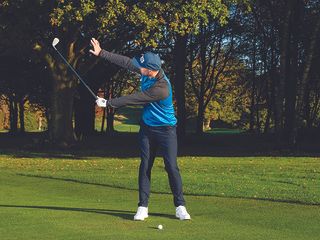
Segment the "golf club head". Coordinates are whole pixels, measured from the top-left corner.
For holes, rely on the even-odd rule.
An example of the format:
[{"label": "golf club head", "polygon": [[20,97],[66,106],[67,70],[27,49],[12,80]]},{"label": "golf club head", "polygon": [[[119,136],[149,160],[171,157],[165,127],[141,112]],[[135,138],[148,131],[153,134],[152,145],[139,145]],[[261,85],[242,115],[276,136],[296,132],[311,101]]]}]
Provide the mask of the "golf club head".
[{"label": "golf club head", "polygon": [[56,48],[56,46],[59,42],[59,39],[58,38],[54,38],[52,44],[53,48],[57,49]]}]

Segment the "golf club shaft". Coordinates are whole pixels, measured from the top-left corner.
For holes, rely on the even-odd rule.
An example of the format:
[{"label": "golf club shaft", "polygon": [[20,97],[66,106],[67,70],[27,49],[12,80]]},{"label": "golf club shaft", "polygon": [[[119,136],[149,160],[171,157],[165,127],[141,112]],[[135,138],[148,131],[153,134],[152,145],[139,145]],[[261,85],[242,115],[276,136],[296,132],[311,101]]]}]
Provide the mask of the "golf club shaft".
[{"label": "golf club shaft", "polygon": [[82,83],[89,91],[94,97],[96,100],[97,98],[97,97],[87,84],[85,82],[79,75],[75,70],[63,56],[59,51],[58,49],[54,47],[54,48],[58,53],[60,56],[69,67],[74,73]]}]

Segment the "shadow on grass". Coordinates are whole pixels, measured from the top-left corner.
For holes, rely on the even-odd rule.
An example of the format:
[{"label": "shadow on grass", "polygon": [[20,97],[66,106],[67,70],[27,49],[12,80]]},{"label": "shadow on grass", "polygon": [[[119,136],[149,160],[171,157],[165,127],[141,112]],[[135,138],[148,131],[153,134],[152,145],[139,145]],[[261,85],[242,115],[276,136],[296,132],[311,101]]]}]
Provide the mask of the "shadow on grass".
[{"label": "shadow on grass", "polygon": [[0,207],[11,208],[16,208],[35,209],[55,210],[58,211],[68,211],[83,212],[90,213],[105,214],[126,219],[128,220],[133,218],[133,216],[134,212],[130,211],[117,210],[103,209],[83,208],[74,208],[66,207],[46,206],[35,206],[17,205],[0,205]]},{"label": "shadow on grass", "polygon": [[42,176],[31,174],[19,174],[21,173],[15,175],[19,176],[28,177],[45,179],[56,180],[61,181],[78,183],[82,184],[86,184],[90,185],[106,187],[118,189],[128,190],[137,191],[137,189],[129,188],[120,186],[116,186],[111,184],[95,183],[84,181],[79,180],[70,178],[64,178],[49,176]]},{"label": "shadow on grass", "polygon": [[[193,196],[210,197],[214,197],[228,199],[242,199],[246,200],[265,201],[281,203],[294,204],[301,205],[320,206],[320,203],[315,202],[308,202],[296,200],[284,199],[263,198],[255,197],[232,196],[227,196],[203,194],[196,194],[184,193],[185,196]],[[16,174],[19,176],[38,178],[56,180],[61,181],[72,182],[81,184],[85,184],[99,186],[107,187],[117,189],[129,190],[134,191],[139,191],[136,189],[108,184],[95,183],[78,180],[69,178],[63,178],[48,176],[43,176],[28,174]],[[156,191],[151,191],[151,193],[160,194],[166,194],[170,195],[172,194],[168,192]],[[156,216],[161,216],[161,213],[160,215],[154,214],[150,214]]]},{"label": "shadow on grass", "polygon": [[[43,133],[32,133],[21,136],[11,136],[10,134],[0,133],[0,154],[3,154],[18,158],[47,158],[80,160],[92,157],[115,158],[140,158],[138,133],[124,133],[116,132],[108,135],[95,135],[86,138],[69,148],[59,148],[50,146],[44,141],[45,137]],[[290,149],[284,146],[280,146],[275,140],[275,136],[271,134],[267,135],[262,135],[246,133],[240,133],[236,134],[205,134],[201,136],[190,134],[179,140],[178,156],[217,157],[248,157],[263,156],[286,157],[320,157],[320,142],[317,140],[308,140],[304,142],[296,149]],[[158,156],[161,156],[161,149],[159,149]]]},{"label": "shadow on grass", "polygon": [[[46,210],[63,211],[67,211],[80,212],[89,213],[104,214],[120,218],[127,220],[133,220],[133,215],[134,217],[135,212],[131,211],[119,210],[105,209],[85,208],[76,208],[68,207],[48,206],[37,206],[17,205],[0,205],[0,207],[5,208],[14,208],[35,209],[42,209]],[[148,215],[155,216],[169,218],[174,219],[173,215],[158,213],[151,213]]]}]

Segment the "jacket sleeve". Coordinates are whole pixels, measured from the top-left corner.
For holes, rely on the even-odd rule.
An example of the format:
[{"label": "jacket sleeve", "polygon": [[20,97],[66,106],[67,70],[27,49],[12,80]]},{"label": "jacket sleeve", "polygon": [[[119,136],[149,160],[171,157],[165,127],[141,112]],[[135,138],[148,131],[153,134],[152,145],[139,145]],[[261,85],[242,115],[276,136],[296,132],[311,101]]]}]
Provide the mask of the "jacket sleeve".
[{"label": "jacket sleeve", "polygon": [[99,54],[99,58],[100,57],[108,61],[121,67],[140,74],[140,69],[134,66],[131,59],[128,57],[121,55],[109,52],[103,49],[102,49]]},{"label": "jacket sleeve", "polygon": [[164,78],[164,76],[161,70],[160,70],[156,77],[158,79],[157,80],[153,86],[145,91],[137,92],[133,94],[112,99],[108,101],[108,105],[112,107],[117,108],[128,105],[143,105],[165,99],[169,96],[169,89],[167,81]]}]

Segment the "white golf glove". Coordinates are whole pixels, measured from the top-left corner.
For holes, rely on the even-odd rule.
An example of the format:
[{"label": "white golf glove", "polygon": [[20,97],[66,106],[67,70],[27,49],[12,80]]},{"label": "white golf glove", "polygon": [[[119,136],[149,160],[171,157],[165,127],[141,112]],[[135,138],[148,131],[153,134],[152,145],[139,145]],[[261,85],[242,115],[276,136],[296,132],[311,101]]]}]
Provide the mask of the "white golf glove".
[{"label": "white golf glove", "polygon": [[108,102],[106,99],[98,97],[96,101],[97,106],[102,107],[106,107],[107,106],[107,102]]}]

